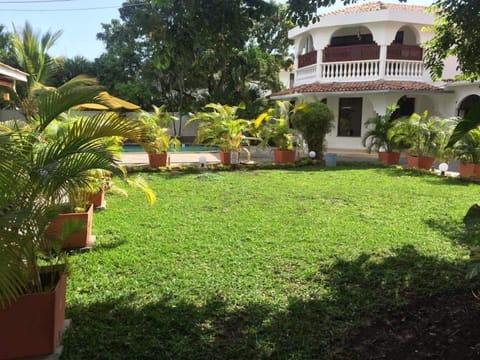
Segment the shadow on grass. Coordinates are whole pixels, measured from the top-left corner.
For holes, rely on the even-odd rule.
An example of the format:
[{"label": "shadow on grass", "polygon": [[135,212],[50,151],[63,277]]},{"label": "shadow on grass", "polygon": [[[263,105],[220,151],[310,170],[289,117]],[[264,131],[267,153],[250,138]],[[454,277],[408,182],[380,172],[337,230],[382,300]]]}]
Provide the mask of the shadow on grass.
[{"label": "shadow on grass", "polygon": [[433,172],[425,170],[417,169],[405,169],[398,167],[393,166],[388,168],[390,170],[386,174],[390,176],[399,177],[421,177],[425,178],[425,181],[433,185],[443,185],[468,186],[476,183],[466,178],[446,176],[441,176]]},{"label": "shadow on grass", "polygon": [[435,218],[427,219],[425,222],[430,228],[438,232],[450,240],[455,244],[464,245],[469,247],[478,246],[480,245],[480,231],[468,230],[465,226],[462,219],[456,219],[449,216],[446,216],[442,218]]},{"label": "shadow on grass", "polygon": [[81,305],[70,306],[67,312],[68,317],[73,319],[73,326],[66,334],[63,359],[311,359],[328,359],[348,348],[347,334],[356,326],[360,325],[369,319],[418,297],[432,295],[454,287],[466,287],[464,276],[464,263],[450,262],[419,253],[411,246],[405,246],[393,251],[392,255],[384,257],[373,254],[362,254],[352,261],[339,260],[331,266],[320,265],[315,273],[299,280],[306,286],[320,283],[325,290],[321,295],[312,291],[311,295],[290,298],[284,308],[267,301],[232,304],[226,295],[207,298],[202,305],[165,297],[150,302],[134,295]]},{"label": "shadow on grass", "polygon": [[280,170],[287,170],[293,172],[333,172],[340,171],[357,170],[386,169],[386,167],[379,163],[355,161],[347,162],[337,162],[337,166],[327,166],[320,164],[315,165],[295,166],[290,167],[286,166]]},{"label": "shadow on grass", "polygon": [[214,165],[210,165],[204,168],[196,166],[188,166],[177,168],[173,168],[169,170],[162,170],[147,168],[132,170],[133,173],[139,172],[148,178],[149,176],[161,174],[167,180],[181,177],[187,175],[212,174],[220,174],[224,172],[237,171],[280,170],[300,172],[336,171],[370,169],[384,169],[387,167],[380,163],[365,161],[339,161],[336,166],[328,167],[321,163],[313,164],[309,162],[305,163],[279,164],[273,163],[258,163],[251,165],[234,165],[230,166]]}]

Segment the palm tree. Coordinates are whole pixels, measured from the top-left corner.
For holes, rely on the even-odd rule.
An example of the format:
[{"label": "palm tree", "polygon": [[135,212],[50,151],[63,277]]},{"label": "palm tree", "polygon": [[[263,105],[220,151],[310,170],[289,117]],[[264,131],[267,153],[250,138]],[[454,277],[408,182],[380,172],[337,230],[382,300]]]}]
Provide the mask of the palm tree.
[{"label": "palm tree", "polygon": [[366,126],[371,127],[364,135],[362,139],[362,145],[366,147],[368,152],[375,151],[379,152],[382,148],[386,152],[391,153],[398,148],[398,143],[395,138],[395,133],[393,130],[394,123],[391,118],[392,114],[398,109],[398,105],[387,106],[386,115],[378,115],[375,117],[368,119],[365,124]]},{"label": "palm tree", "polygon": [[453,131],[448,143],[447,147],[452,147],[457,142],[465,136],[469,131],[479,127],[480,125],[480,102],[478,102],[466,115],[457,125]]},{"label": "palm tree", "polygon": [[94,169],[103,169],[124,177],[124,172],[115,159],[113,153],[102,140],[106,137],[119,136],[141,141],[142,127],[140,123],[120,116],[116,113],[104,112],[94,116],[85,116],[77,118],[56,135],[55,141],[48,141],[46,135],[52,122],[62,113],[73,106],[87,102],[95,102],[99,87],[93,82],[87,83],[81,79],[66,84],[58,89],[49,89],[40,93],[35,99],[36,110],[28,117],[28,126],[5,127],[0,130],[0,218],[0,298],[0,305],[11,301],[21,294],[45,290],[45,284],[40,277],[39,258],[45,263],[55,263],[59,261],[54,250],[60,246],[46,237],[44,231],[49,222],[59,213],[62,202],[72,200],[79,191],[91,189],[90,171]]},{"label": "palm tree", "polygon": [[62,31],[48,32],[42,35],[34,31],[30,23],[27,21],[22,29],[18,30],[14,25],[13,30],[13,45],[16,58],[22,70],[30,74],[28,81],[29,88],[33,87],[35,83],[46,84],[53,74],[56,66],[55,59],[48,55],[48,52],[62,34]]},{"label": "palm tree", "polygon": [[475,128],[466,133],[455,145],[453,148],[453,152],[456,158],[457,158],[463,162],[470,162],[474,164],[480,164],[480,128]]},{"label": "palm tree", "polygon": [[279,150],[292,150],[295,148],[294,139],[294,133],[291,124],[294,114],[296,110],[290,102],[286,101],[276,101],[275,106],[265,111],[256,118],[253,125],[255,135],[262,139],[263,146],[270,145],[271,141]]},{"label": "palm tree", "polygon": [[244,139],[244,133],[249,125],[249,121],[238,117],[237,111],[244,108],[244,105],[236,106],[232,106],[210,103],[205,106],[206,109],[210,109],[212,111],[201,112],[192,117],[187,124],[197,121],[201,121],[197,131],[197,137],[196,141],[203,144],[205,143],[210,145],[219,146],[220,150],[227,152],[239,150]]},{"label": "palm tree", "polygon": [[444,154],[447,141],[451,133],[453,122],[451,119],[443,119],[436,117],[429,117],[427,110],[420,115],[415,113],[408,118],[397,120],[394,126],[394,130],[398,140],[404,143],[408,148],[408,152],[412,155],[420,157],[428,157],[441,158]]}]

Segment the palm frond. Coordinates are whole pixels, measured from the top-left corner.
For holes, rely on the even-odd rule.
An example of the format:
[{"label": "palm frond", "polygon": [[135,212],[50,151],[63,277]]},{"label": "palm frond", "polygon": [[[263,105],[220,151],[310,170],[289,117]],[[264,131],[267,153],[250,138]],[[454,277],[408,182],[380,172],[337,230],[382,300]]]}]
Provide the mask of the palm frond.
[{"label": "palm frond", "polygon": [[72,84],[66,84],[58,89],[48,90],[39,95],[36,101],[37,108],[36,111],[35,119],[38,123],[38,131],[41,132],[55,119],[62,113],[77,105],[95,102],[96,97],[101,89],[98,85],[74,86],[77,81],[77,77],[71,80]]},{"label": "palm frond", "polygon": [[470,131],[480,126],[480,102],[479,101],[467,114],[464,119],[459,122],[455,128],[448,142],[447,147],[451,147],[455,145],[458,141]]}]

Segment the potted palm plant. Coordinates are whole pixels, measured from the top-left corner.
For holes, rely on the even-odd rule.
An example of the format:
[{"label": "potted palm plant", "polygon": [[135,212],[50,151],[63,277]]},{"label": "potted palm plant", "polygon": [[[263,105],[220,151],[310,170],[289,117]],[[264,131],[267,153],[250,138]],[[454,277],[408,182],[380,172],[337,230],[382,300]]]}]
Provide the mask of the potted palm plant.
[{"label": "potted palm plant", "polygon": [[399,142],[394,130],[394,122],[391,118],[392,115],[398,107],[396,104],[391,106],[387,107],[385,115],[378,115],[367,120],[365,125],[368,129],[362,139],[362,145],[366,147],[368,152],[374,151],[378,152],[379,161],[387,165],[391,165],[398,164],[400,156],[399,150],[400,146]]},{"label": "potted palm plant", "polygon": [[200,123],[197,129],[196,142],[202,144],[207,144],[213,146],[218,146],[221,163],[227,165],[231,163],[231,153],[240,150],[245,137],[244,134],[248,127],[250,122],[244,119],[238,118],[237,111],[245,106],[232,106],[210,103],[205,106],[206,111],[195,114],[189,121],[187,125],[193,122],[199,121]]},{"label": "potted palm plant", "polygon": [[59,250],[66,233],[59,239],[53,239],[45,234],[50,222],[61,212],[64,202],[70,202],[76,195],[91,187],[88,172],[93,169],[103,169],[122,176],[124,172],[118,165],[112,153],[99,140],[106,136],[120,136],[139,140],[142,132],[141,124],[121,117],[112,113],[104,113],[73,122],[56,142],[45,141],[45,130],[58,115],[75,105],[87,102],[94,102],[99,89],[95,84],[70,83],[57,89],[47,89],[37,94],[35,110],[27,118],[29,126],[24,128],[2,129],[0,136],[0,221],[0,294],[0,359],[45,355],[53,352],[58,344],[64,321],[66,278],[66,262]]},{"label": "potted palm plant", "polygon": [[105,197],[106,191],[111,187],[111,178],[112,174],[108,172],[101,169],[95,169],[90,172],[91,176],[91,181],[93,189],[89,192],[84,195],[87,205],[90,204],[95,208],[106,208],[106,202]]},{"label": "potted palm plant", "polygon": [[275,146],[274,153],[275,162],[280,163],[287,163],[294,162],[296,157],[295,142],[295,135],[291,126],[292,116],[294,112],[292,104],[287,101],[276,101],[275,106],[269,109],[258,116],[254,123],[254,133],[261,139],[264,146],[269,145]]},{"label": "potted palm plant", "polygon": [[167,164],[168,151],[173,148],[177,150],[180,145],[179,140],[171,135],[170,125],[174,123],[177,119],[168,112],[166,111],[164,106],[158,107],[153,105],[154,112],[150,113],[143,111],[139,117],[144,126],[144,133],[140,145],[147,151],[149,159],[149,163],[151,167],[165,167]]},{"label": "potted palm plant", "polygon": [[480,177],[480,129],[476,128],[467,132],[453,147],[453,153],[455,157],[460,161],[459,166],[459,172],[461,176],[468,177]]},{"label": "potted palm plant", "polygon": [[398,141],[406,145],[408,154],[407,161],[408,168],[418,168],[427,170],[431,169],[435,158],[441,158],[444,154],[447,142],[453,128],[453,121],[449,119],[443,119],[436,117],[429,117],[427,110],[421,115],[415,113],[408,118],[398,119],[395,123],[394,128]]}]

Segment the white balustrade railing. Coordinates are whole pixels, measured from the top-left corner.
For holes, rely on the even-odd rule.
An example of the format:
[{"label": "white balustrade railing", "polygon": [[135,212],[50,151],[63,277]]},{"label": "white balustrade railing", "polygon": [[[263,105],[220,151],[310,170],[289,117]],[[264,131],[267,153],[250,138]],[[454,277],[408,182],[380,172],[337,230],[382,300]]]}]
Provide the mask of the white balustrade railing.
[{"label": "white balustrade railing", "polygon": [[295,80],[297,82],[311,82],[307,80],[315,80],[316,78],[316,69],[317,65],[313,64],[305,67],[300,68],[296,71]]},{"label": "white balustrade railing", "polygon": [[410,80],[417,81],[423,79],[425,73],[424,66],[422,61],[395,60],[387,60],[382,63],[378,60],[349,61],[345,62],[329,62],[310,65],[296,70],[295,83],[297,85],[312,83],[318,81],[322,82],[341,81],[349,82],[375,80],[383,79],[390,80]]},{"label": "white balustrade railing", "polygon": [[395,60],[387,60],[385,70],[385,77],[388,79],[416,80],[424,76],[424,65],[422,61]]},{"label": "white balustrade railing", "polygon": [[380,72],[380,60],[367,60],[365,61],[334,62],[321,64],[321,78],[327,80],[336,80],[353,81],[356,79],[360,80],[373,79],[378,79]]}]

